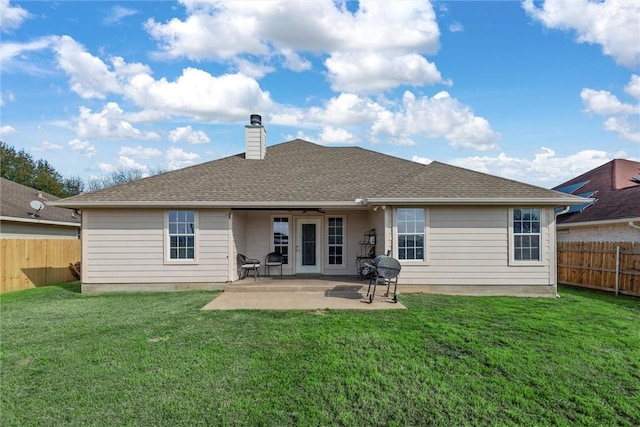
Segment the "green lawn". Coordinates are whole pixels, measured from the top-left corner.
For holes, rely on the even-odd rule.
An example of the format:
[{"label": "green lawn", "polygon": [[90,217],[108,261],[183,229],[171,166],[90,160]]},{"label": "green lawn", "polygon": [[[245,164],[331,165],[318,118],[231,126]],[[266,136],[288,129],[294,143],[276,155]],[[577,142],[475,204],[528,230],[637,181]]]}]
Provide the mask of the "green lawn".
[{"label": "green lawn", "polygon": [[120,425],[260,425],[271,426],[298,425],[598,425],[640,425],[640,299],[561,287],[561,299],[539,299],[492,297],[400,296],[408,310],[378,311],[300,311],[278,312],[243,311],[205,312],[200,310],[216,293],[200,292],[82,296],[76,283],[6,294],[1,296],[1,421],[3,426]]}]

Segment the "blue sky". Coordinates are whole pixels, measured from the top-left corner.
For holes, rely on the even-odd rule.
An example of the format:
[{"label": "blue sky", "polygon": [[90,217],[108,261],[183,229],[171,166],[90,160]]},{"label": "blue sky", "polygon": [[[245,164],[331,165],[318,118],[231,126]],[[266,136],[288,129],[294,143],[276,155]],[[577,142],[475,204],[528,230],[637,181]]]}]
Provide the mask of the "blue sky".
[{"label": "blue sky", "polygon": [[42,2],[0,0],[1,36],[0,138],[17,148],[49,161],[62,175],[86,178],[108,174],[117,168],[174,169],[244,152],[244,127],[252,113],[262,114],[269,145],[299,138],[330,146],[355,145],[423,163],[436,160],[549,188],[615,158],[640,159],[640,1],[602,1],[572,0],[468,2],[363,1],[359,2],[141,1]]}]

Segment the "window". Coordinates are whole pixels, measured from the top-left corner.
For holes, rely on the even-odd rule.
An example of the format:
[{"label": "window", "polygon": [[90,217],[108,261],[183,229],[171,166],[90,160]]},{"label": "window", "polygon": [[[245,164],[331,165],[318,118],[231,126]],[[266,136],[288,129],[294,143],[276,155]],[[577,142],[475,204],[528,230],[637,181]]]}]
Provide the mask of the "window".
[{"label": "window", "polygon": [[541,216],[540,209],[534,209],[529,208],[525,209],[513,209],[513,257],[515,261],[541,261],[541,256],[540,246],[541,234],[540,218]]},{"label": "window", "polygon": [[328,217],[328,265],[339,266],[344,264],[344,217]]},{"label": "window", "polygon": [[173,210],[168,212],[168,229],[169,251],[169,260],[195,260],[195,211]]},{"label": "window", "polygon": [[401,260],[425,260],[425,228],[426,224],[425,217],[425,210],[420,208],[399,208],[397,211],[397,222],[398,258]]},{"label": "window", "polygon": [[283,264],[288,265],[289,243],[289,237],[290,233],[289,226],[289,217],[273,217],[273,242],[274,252],[283,255]]}]

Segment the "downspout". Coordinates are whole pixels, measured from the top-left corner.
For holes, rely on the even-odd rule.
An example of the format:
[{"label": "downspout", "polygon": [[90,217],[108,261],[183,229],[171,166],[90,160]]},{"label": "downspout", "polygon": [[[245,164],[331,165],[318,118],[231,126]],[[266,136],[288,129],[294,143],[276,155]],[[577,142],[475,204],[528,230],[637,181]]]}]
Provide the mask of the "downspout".
[{"label": "downspout", "polygon": [[557,217],[568,212],[570,210],[571,206],[567,205],[562,211],[555,213],[555,217],[556,219],[554,229],[554,239],[556,250],[555,264],[556,264],[555,272],[556,278],[556,298],[559,298],[560,296],[557,292],[557,268],[558,270],[557,261],[558,257],[557,256]]},{"label": "downspout", "polygon": [[629,227],[636,229],[639,229],[640,231],[640,226],[636,225],[633,220],[628,222]]}]

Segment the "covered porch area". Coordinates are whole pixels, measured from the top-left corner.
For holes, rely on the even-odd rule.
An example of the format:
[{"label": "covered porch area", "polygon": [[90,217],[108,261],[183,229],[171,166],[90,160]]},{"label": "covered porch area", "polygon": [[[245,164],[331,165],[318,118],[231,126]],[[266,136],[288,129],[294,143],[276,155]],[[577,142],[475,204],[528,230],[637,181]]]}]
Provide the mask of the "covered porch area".
[{"label": "covered porch area", "polygon": [[[283,279],[280,285],[293,286],[289,278],[297,279],[304,278],[305,286],[321,286],[325,284],[317,282],[313,285],[314,280],[335,280],[344,284],[345,279],[350,277],[356,280],[362,259],[385,253],[391,246],[391,220],[390,209],[374,209],[368,206],[347,209],[310,207],[306,208],[273,209],[261,208],[231,210],[229,215],[230,227],[230,267],[229,276],[232,290],[243,276],[238,259],[238,253],[261,263],[258,271],[261,278],[272,277],[270,287],[276,283],[274,279]],[[282,255],[282,269],[278,266],[266,267],[265,257],[274,252]],[[254,281],[254,271],[248,271],[248,280],[242,280],[243,286],[254,286],[249,282]]]}]

